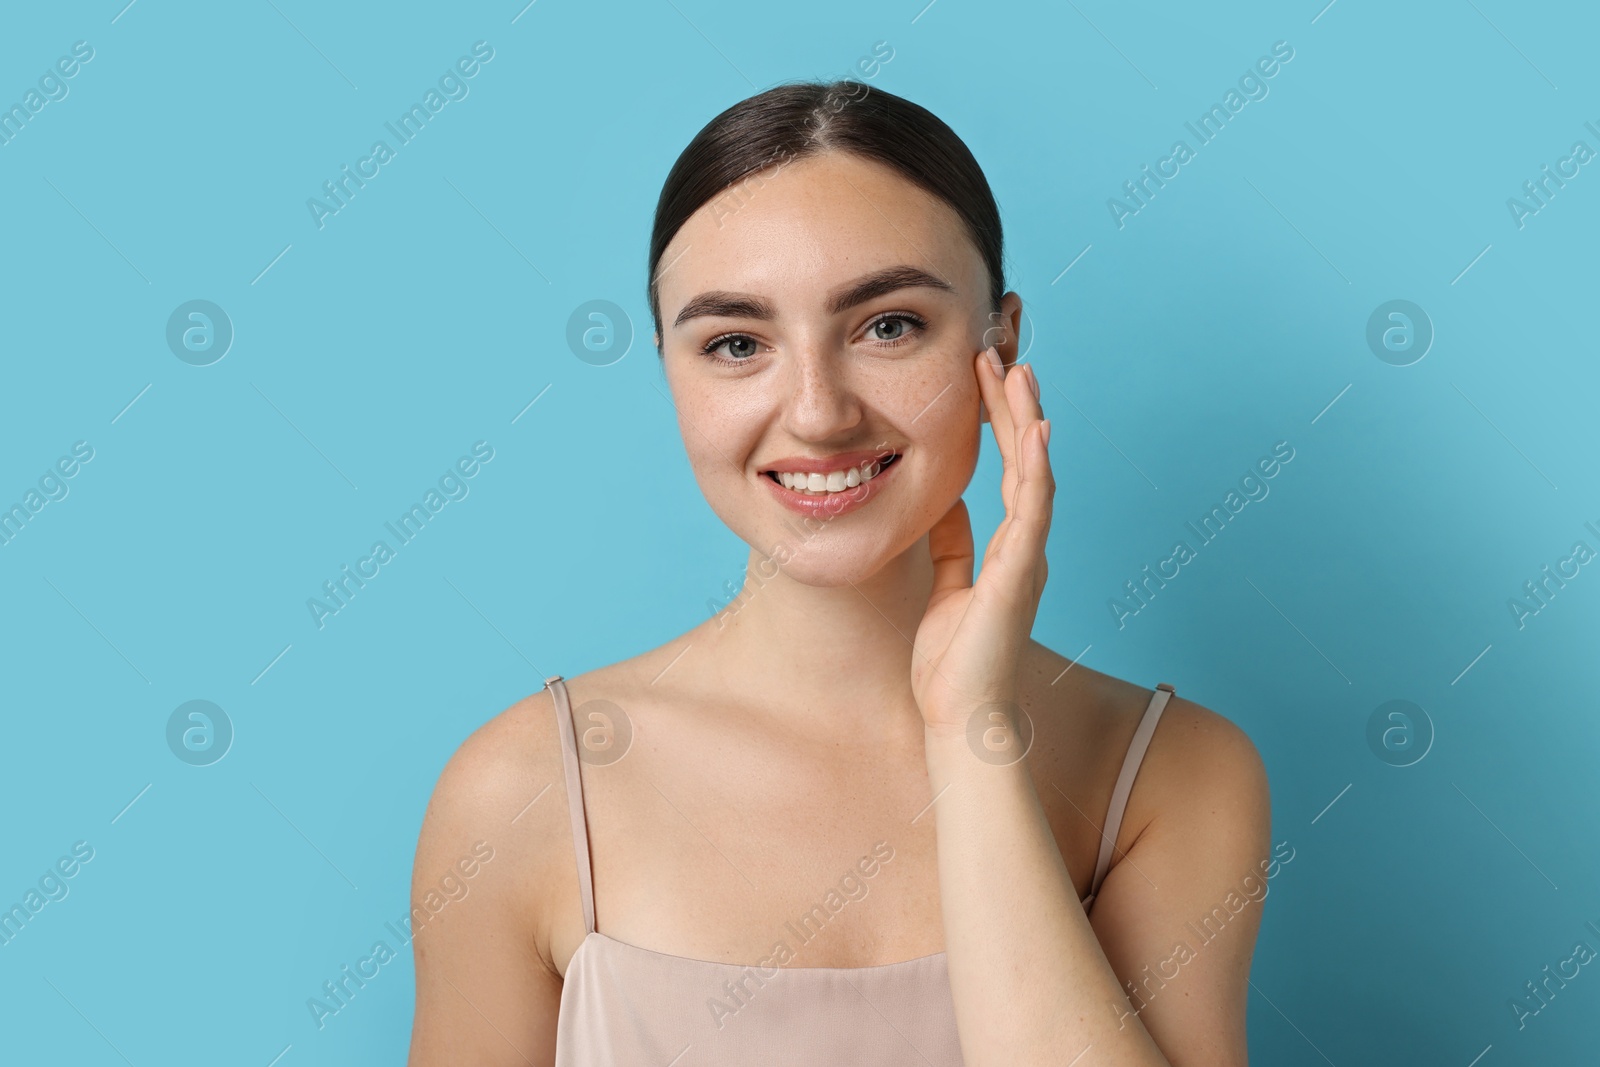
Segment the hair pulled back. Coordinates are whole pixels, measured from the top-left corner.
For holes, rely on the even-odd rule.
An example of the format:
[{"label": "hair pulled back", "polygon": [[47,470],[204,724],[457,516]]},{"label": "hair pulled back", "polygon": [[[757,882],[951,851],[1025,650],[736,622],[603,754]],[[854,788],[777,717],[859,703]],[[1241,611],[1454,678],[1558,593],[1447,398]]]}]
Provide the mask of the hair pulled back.
[{"label": "hair pulled back", "polygon": [[648,299],[657,334],[661,333],[658,268],[665,248],[691,215],[723,192],[766,169],[830,151],[845,151],[887,166],[948,205],[960,216],[988,271],[991,311],[998,311],[1004,291],[1002,225],[994,196],[976,159],[958,135],[932,112],[906,99],[853,80],[788,82],[734,104],[707,123],[686,146],[666,177],[655,212],[648,259]]}]

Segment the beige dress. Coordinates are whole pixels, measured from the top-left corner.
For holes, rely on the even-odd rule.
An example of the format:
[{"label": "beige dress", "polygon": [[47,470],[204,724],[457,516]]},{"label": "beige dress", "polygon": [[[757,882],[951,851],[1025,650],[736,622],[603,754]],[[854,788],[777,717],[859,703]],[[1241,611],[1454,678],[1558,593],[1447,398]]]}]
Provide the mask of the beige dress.
[{"label": "beige dress", "polygon": [[[555,1058],[556,1067],[840,1067],[959,1067],[962,1062],[944,952],[884,965],[853,968],[737,965],[680,957],[615,940],[597,930],[576,731],[566,686],[560,675],[549,678],[563,745],[564,769],[580,889],[587,934],[569,962],[560,999]],[[1130,744],[1113,791],[1091,887],[1082,905],[1089,910],[1109,868],[1114,843],[1137,771],[1173,687],[1162,682],[1155,691]]]}]

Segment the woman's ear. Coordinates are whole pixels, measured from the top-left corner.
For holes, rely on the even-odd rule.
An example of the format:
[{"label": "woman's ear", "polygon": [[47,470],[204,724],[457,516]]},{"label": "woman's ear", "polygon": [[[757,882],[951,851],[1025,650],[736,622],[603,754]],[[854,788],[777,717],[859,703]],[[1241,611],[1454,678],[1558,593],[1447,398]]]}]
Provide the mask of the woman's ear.
[{"label": "woman's ear", "polygon": [[[1013,291],[1009,291],[1002,296],[1000,311],[989,312],[990,325],[985,331],[982,340],[984,347],[994,346],[1003,366],[1008,367],[1014,365],[1018,357],[1018,344],[1022,311],[1021,297]],[[980,398],[980,423],[990,422],[986,408]]]},{"label": "woman's ear", "polygon": [[991,320],[998,328],[989,336],[989,343],[994,344],[1004,366],[1009,367],[1015,364],[1019,356],[1019,342],[1022,313],[1022,299],[1015,291],[1008,291],[1002,296],[1000,312],[991,313]]}]

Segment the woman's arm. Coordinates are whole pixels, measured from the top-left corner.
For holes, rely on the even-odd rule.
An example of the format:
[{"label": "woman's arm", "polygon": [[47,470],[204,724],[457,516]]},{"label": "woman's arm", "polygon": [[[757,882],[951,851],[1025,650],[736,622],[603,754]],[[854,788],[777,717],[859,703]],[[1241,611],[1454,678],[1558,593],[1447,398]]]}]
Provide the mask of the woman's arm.
[{"label": "woman's arm", "polygon": [[1142,1023],[1176,1067],[1243,1067],[1247,1062],[1246,1017],[1251,959],[1270,884],[1295,853],[1287,841],[1270,848],[1270,796],[1265,768],[1252,741],[1236,724],[1202,706],[1174,697],[1164,712],[1136,785],[1143,828],[1105,879],[1094,903],[1092,922],[1111,965],[1130,991],[1117,1008],[1119,1027]]},{"label": "woman's arm", "polygon": [[1159,813],[1105,880],[1094,903],[1094,925],[1083,911],[1023,760],[1001,767],[976,758],[964,733],[927,731],[927,760],[935,804],[941,900],[950,978],[963,1054],[968,1067],[1090,1064],[1100,1067],[1245,1067],[1246,982],[1261,906],[1250,895],[1264,896],[1269,819],[1266,777],[1256,749],[1237,726],[1186,701],[1165,713],[1138,781]]},{"label": "woman's arm", "polygon": [[[1085,1067],[1237,1067],[1245,1062],[1242,1037],[1249,948],[1241,936],[1207,957],[1199,987],[1142,1007],[1161,1020],[1161,1047],[1132,1006],[1077,897],[1017,742],[1018,667],[1047,579],[1046,547],[1055,488],[1037,382],[1031,365],[1007,371],[994,345],[978,355],[974,368],[1002,460],[1001,492],[1006,516],[986,546],[981,573],[974,583],[975,546],[966,506],[959,499],[928,534],[934,574],[929,604],[913,642],[912,689],[924,718],[926,756],[934,802],[942,913],[957,1025],[967,1066],[1039,1067],[1084,1062]],[[1124,863],[1147,861],[1166,876],[1158,900],[1128,890],[1129,878],[1108,876],[1095,902],[1124,966],[1154,950],[1181,916],[1201,919],[1209,906],[1264,857],[1265,779],[1254,747],[1241,734],[1230,744],[1198,744],[1186,755],[1201,771],[1188,795],[1173,796],[1155,810],[1188,817],[1164,820],[1148,845],[1131,850]],[[1200,1011],[1172,1008],[1170,1001],[1193,998]],[[1131,915],[1124,899],[1145,905],[1147,914]],[[1007,732],[1018,758],[988,759],[1007,754]]]},{"label": "woman's arm", "polygon": [[550,696],[547,691],[528,698],[477,731],[463,743],[442,772],[423,821],[413,870],[412,903],[416,998],[409,1067],[441,1067],[468,1063],[490,1067],[550,1067],[562,981],[536,934],[546,926],[549,901],[561,899],[553,863],[563,854],[572,865],[571,848],[560,849],[566,815],[556,752]]}]

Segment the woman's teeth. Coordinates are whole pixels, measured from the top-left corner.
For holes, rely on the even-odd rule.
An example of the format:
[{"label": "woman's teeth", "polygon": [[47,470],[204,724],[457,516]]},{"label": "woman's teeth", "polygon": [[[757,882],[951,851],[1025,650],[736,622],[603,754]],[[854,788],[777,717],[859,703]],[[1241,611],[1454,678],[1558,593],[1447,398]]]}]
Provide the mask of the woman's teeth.
[{"label": "woman's teeth", "polygon": [[875,460],[847,470],[828,473],[772,472],[773,476],[786,488],[805,493],[837,493],[856,486],[875,477],[899,456],[894,455],[880,463]]}]

